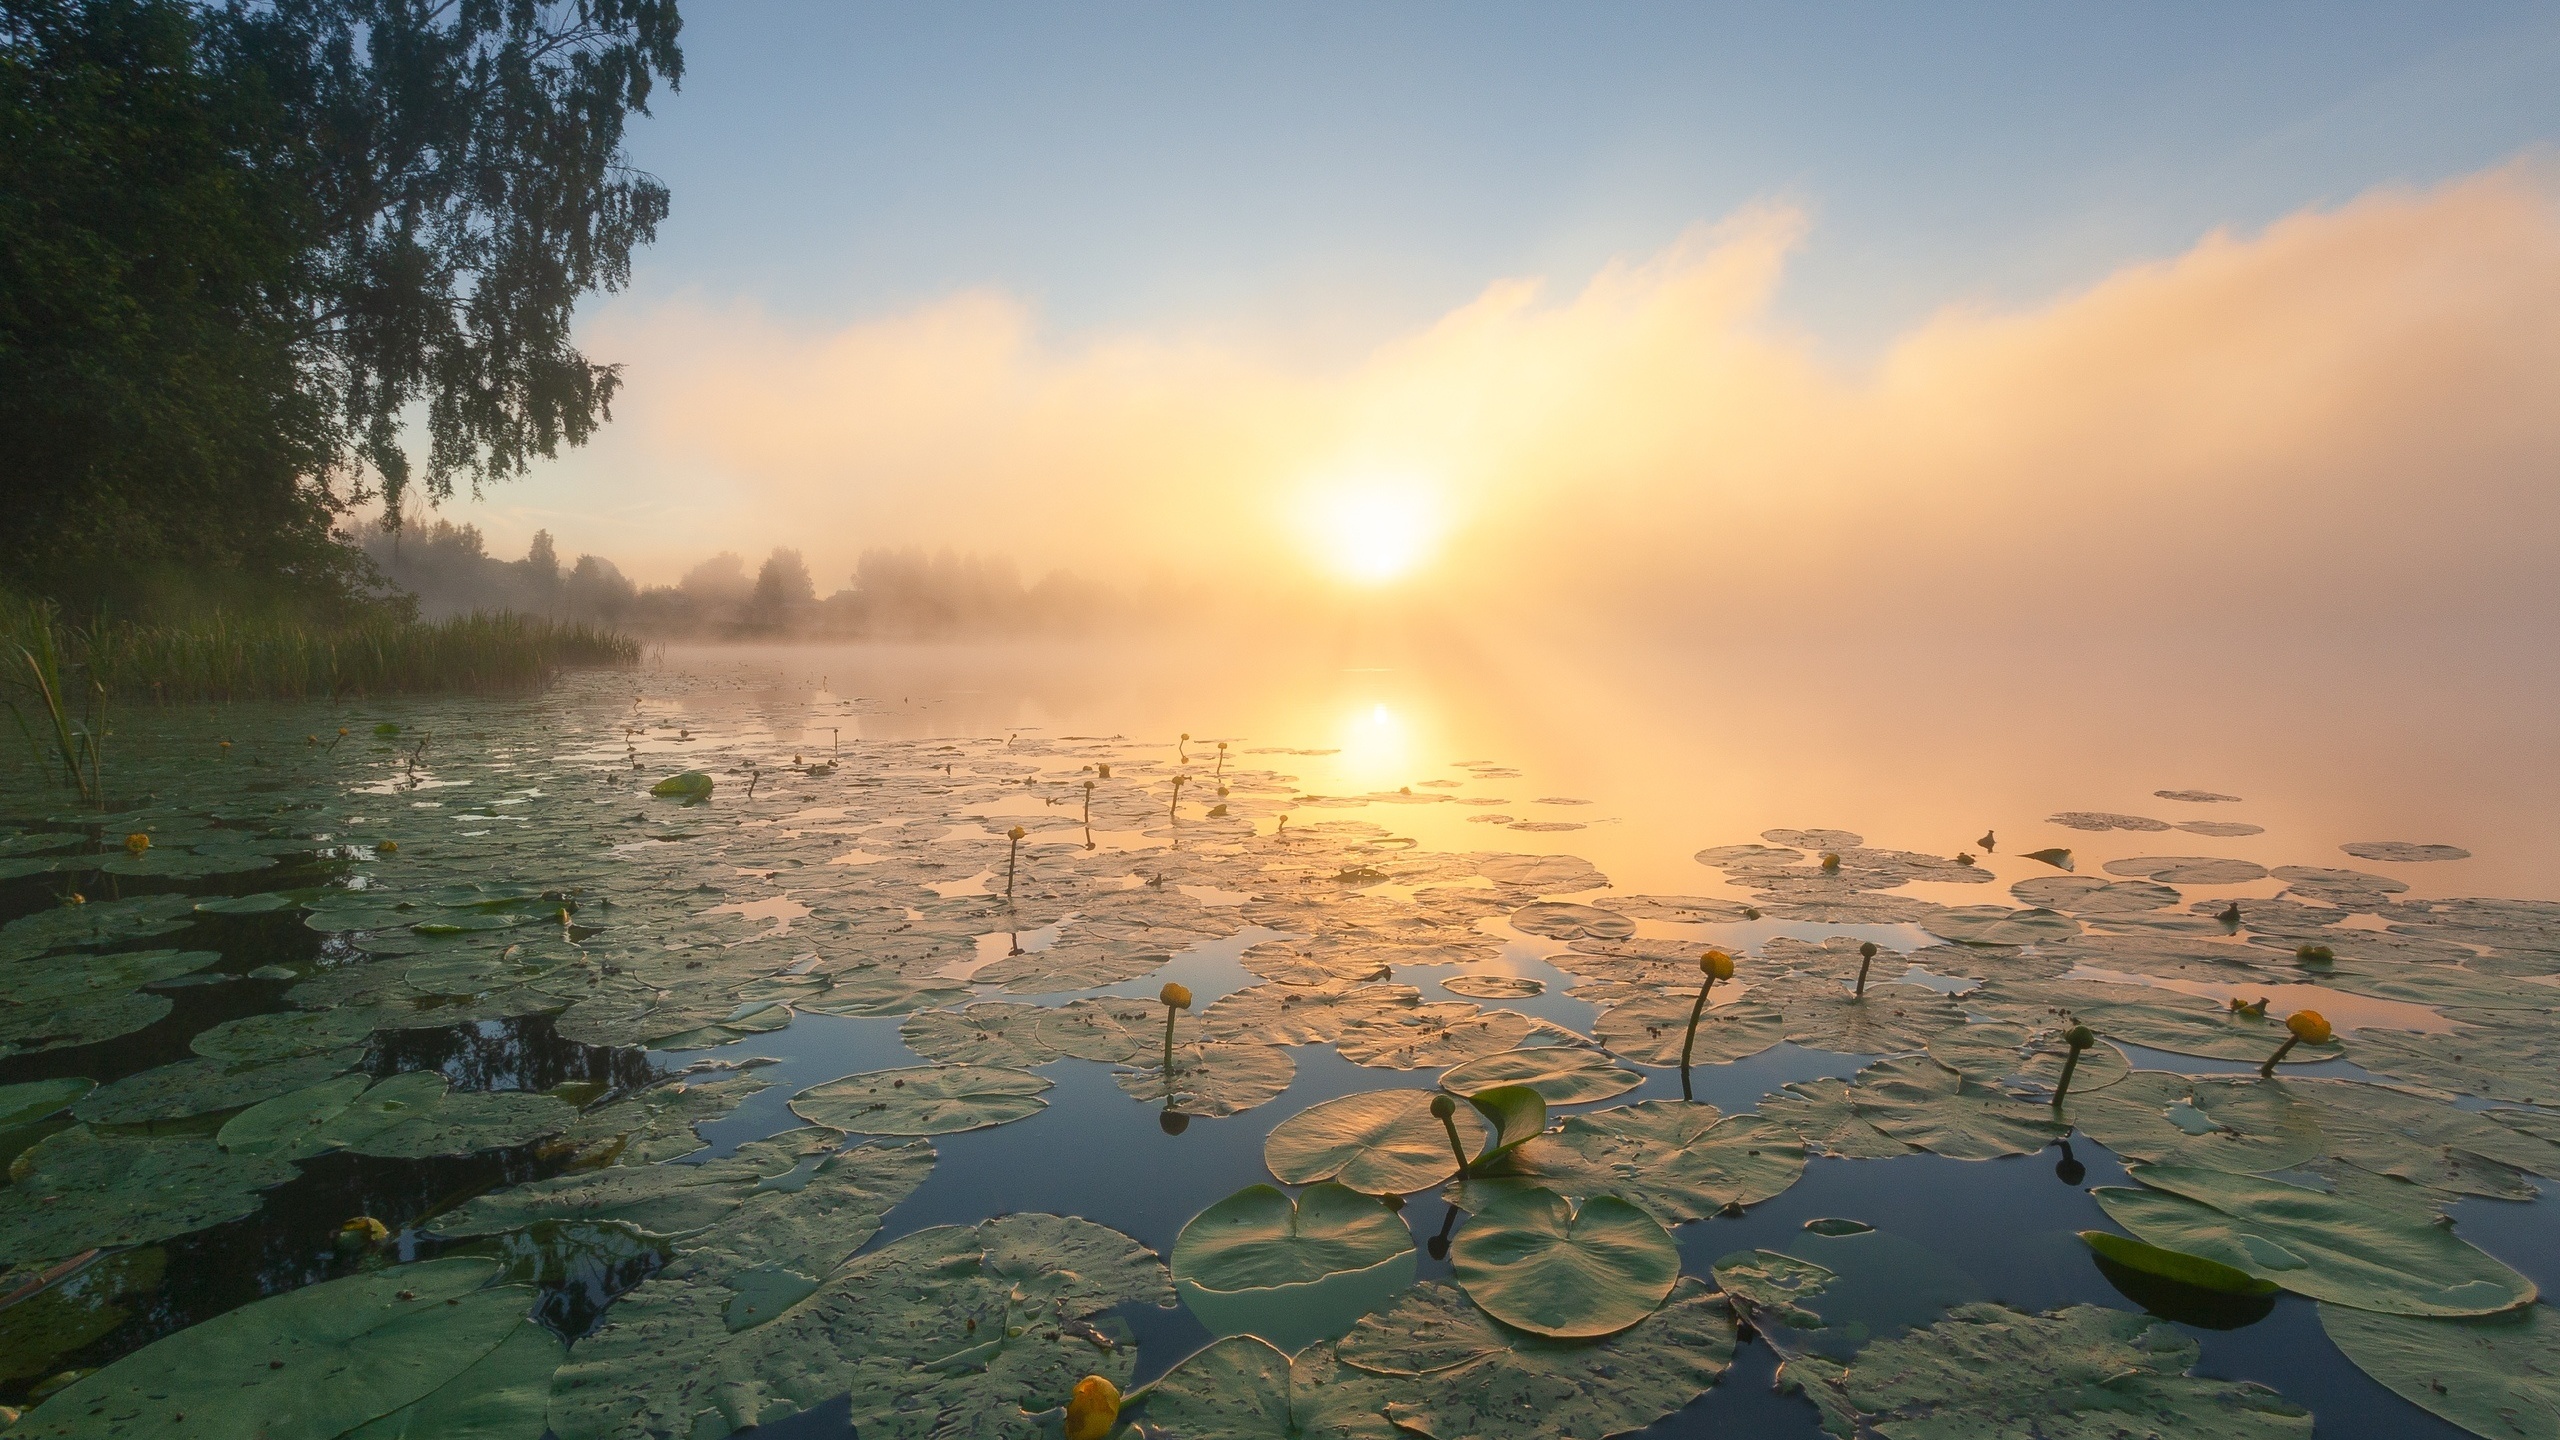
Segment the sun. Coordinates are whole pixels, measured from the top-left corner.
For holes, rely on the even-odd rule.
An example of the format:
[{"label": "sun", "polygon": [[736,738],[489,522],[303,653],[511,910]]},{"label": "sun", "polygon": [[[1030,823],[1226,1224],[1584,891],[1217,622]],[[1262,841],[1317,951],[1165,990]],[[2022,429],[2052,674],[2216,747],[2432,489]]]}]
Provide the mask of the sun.
[{"label": "sun", "polygon": [[1337,485],[1316,495],[1311,514],[1311,538],[1322,563],[1350,582],[1379,586],[1406,576],[1430,558],[1442,530],[1440,511],[1426,488],[1413,482],[1372,480]]}]

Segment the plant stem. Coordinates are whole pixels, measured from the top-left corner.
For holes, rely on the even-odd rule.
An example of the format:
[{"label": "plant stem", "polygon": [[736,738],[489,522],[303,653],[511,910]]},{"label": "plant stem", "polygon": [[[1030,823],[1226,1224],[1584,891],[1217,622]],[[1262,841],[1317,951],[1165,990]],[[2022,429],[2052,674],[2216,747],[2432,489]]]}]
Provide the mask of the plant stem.
[{"label": "plant stem", "polygon": [[1685,1037],[1680,1066],[1682,1078],[1684,1100],[1692,1098],[1690,1087],[1690,1069],[1696,1031],[1716,978],[1710,974],[1702,985],[1692,1010]]},{"label": "plant stem", "polygon": [[1454,1112],[1440,1117],[1457,1163],[1459,1176],[1463,1179],[1470,1175],[1470,1165],[1455,1125]]},{"label": "plant stem", "polygon": [[2276,1067],[2299,1041],[2299,1036],[2289,1035],[2274,1054],[2260,1067],[2261,1078],[2273,1079]]},{"label": "plant stem", "polygon": [[2072,1079],[2082,1052],[2077,1047],[2067,1050],[2066,1059],[2056,1089],[2050,1103],[2052,1107],[2058,1109],[2062,1104]]}]

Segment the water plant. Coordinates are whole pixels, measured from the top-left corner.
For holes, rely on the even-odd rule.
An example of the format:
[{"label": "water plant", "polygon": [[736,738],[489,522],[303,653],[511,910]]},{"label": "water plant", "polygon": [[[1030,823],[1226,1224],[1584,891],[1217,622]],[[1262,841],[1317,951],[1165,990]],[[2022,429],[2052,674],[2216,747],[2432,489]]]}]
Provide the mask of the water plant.
[{"label": "water plant", "polygon": [[1186,781],[1186,776],[1177,773],[1171,780],[1171,801],[1168,808],[1168,821],[1178,820],[1178,807],[1182,788]]},{"label": "water plant", "polygon": [[1856,998],[1863,999],[1872,962],[1878,952],[1878,947],[1874,942],[1869,941],[1859,944],[1860,966],[1853,994]]},{"label": "water plant", "polygon": [[1016,868],[1019,847],[1027,832],[1021,825],[1015,825],[1008,830],[1009,841],[1005,892],[1008,903],[1012,900],[1015,888]]},{"label": "water plant", "polygon": [[2076,1023],[2063,1032],[2062,1038],[2067,1048],[2060,1076],[2049,1104],[2057,1110],[2063,1105],[2083,1052],[2096,1044],[2097,1037],[2094,1031],[2084,1024]]},{"label": "water plant", "polygon": [[45,731],[41,742],[15,696],[4,701],[42,767],[49,747],[52,762],[85,802],[104,808],[102,747],[106,732],[107,691],[93,679],[87,687],[85,709],[75,718],[70,709],[69,685],[50,607],[10,601],[0,611],[10,630],[5,642],[17,663],[8,670],[13,689],[33,699]]},{"label": "water plant", "polygon": [[1159,998],[1166,1010],[1163,1049],[1163,1071],[1169,1085],[1173,1071],[1173,1046],[1177,1015],[1191,1006],[1193,999],[1192,991],[1178,982],[1167,981],[1161,988]]},{"label": "water plant", "polygon": [[2318,1045],[2330,1043],[2333,1038],[2333,1028],[2318,1011],[2301,1010],[2287,1017],[2285,1024],[2288,1034],[2287,1038],[2259,1068],[2262,1078],[2273,1079],[2276,1066],[2297,1044],[2307,1043]]},{"label": "water plant", "polygon": [[1430,1114],[1444,1126],[1459,1176],[1464,1179],[1470,1172],[1469,1161],[1455,1125],[1456,1102],[1448,1094],[1439,1094],[1432,1097],[1429,1106]]},{"label": "water plant", "polygon": [[1089,1374],[1077,1382],[1066,1407],[1063,1424],[1066,1440],[1105,1440],[1116,1426],[1122,1402],[1121,1392],[1113,1382],[1104,1376]]},{"label": "water plant", "polygon": [[1682,1049],[1680,1065],[1684,1099],[1691,1098],[1691,1061],[1693,1056],[1697,1027],[1705,1009],[1713,986],[1720,979],[1730,979],[1735,972],[1734,961],[1729,954],[1719,949],[1709,949],[1701,954],[1698,966],[1705,977],[1691,1010]]}]

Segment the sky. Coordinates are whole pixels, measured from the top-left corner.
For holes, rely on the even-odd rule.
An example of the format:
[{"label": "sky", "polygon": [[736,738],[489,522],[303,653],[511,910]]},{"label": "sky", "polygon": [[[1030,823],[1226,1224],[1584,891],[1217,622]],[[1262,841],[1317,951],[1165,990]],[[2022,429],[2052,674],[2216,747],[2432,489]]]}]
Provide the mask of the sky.
[{"label": "sky", "polygon": [[[588,303],[581,342],[628,369],[615,424],[590,446],[452,510],[512,552],[538,527],[662,581],[713,549],[799,545],[826,588],[871,544],[959,546],[1096,572],[1361,578],[1363,564],[1623,589],[1628,557],[1658,569],[1747,534],[1773,574],[1833,556],[1921,573],[1966,559],[2098,544],[2118,571],[2213,572],[2178,507],[2209,501],[2426,588],[2406,557],[2540,540],[2557,436],[2528,422],[2551,393],[2559,268],[2560,9],[2524,5],[1992,6],[899,6],[761,3],[690,10],[685,84],[633,130],[632,159],[671,184],[675,210],[624,292]],[[2413,508],[2418,530],[2374,523],[2421,483],[2457,503]],[[2223,596],[2300,578],[2219,580]]]}]

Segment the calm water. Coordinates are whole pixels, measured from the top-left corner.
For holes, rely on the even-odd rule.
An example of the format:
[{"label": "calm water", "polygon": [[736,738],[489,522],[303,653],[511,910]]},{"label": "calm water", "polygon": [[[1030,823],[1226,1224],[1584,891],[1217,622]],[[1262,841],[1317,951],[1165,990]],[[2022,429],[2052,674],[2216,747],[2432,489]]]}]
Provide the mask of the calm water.
[{"label": "calm water", "polygon": [[[2560,897],[2559,763],[2534,676],[2488,667],[2432,684],[2420,659],[2391,676],[2257,641],[2091,666],[2054,654],[1946,660],[1858,637],[1824,663],[1483,647],[1407,619],[1286,646],[1203,635],[1173,646],[670,649],[639,673],[574,677],[539,698],[129,714],[110,757],[110,833],[172,816],[159,855],[229,825],[268,837],[274,866],[201,875],[82,871],[76,859],[0,882],[0,919],[49,914],[75,885],[87,900],[333,892],[511,885],[509,932],[639,964],[692,944],[735,994],[748,975],[846,961],[887,932],[861,917],[887,903],[956,945],[946,981],[1076,932],[1071,899],[1000,908],[1005,825],[1030,827],[1026,876],[1089,896],[1174,873],[1185,940],[1170,963],[1054,994],[978,986],[978,998],[1046,1005],[1188,985],[1198,1010],[1259,982],[1244,952],[1277,937],[1261,846],[1277,829],[1365,821],[1396,837],[1388,855],[1576,855],[1606,873],[1609,888],[1556,891],[1606,907],[1613,893],[1750,902],[1753,892],[1690,856],[1786,826],[1854,830],[1869,848],[1977,856],[1997,884],[1907,883],[1891,893],[1946,905],[2011,904],[2008,882],[2060,872],[2018,855],[2067,845],[2079,876],[2132,856],[2185,855],[2386,872],[2409,902],[2444,896]],[[264,914],[176,914],[148,933],[87,946],[218,951],[212,983],[155,986],[169,1013],[96,1043],[28,1046],[0,1061],[0,1081],[121,1080],[189,1060],[201,1034],[227,1021],[327,999],[408,1007],[342,1055],[366,1074],[439,1069],[460,1092],[548,1092],[592,1108],[699,1061],[745,1066],[767,1086],[701,1129],[700,1163],[795,1126],[793,1094],[844,1075],[923,1063],[891,1015],[797,1014],[785,1028],[666,1050],[552,1002],[434,999],[366,987],[364,976],[452,953],[379,915],[345,931],[305,920],[306,898]],[[2157,1312],[2202,1343],[2198,1374],[2261,1382],[2314,1409],[2322,1436],[2460,1434],[2363,1375],[2331,1345],[2307,1299],[2222,1310],[2112,1282],[2073,1232],[2114,1227],[2088,1191],[2129,1182],[2106,1147],[2082,1135],[2069,1148],[1991,1160],[1813,1158],[1784,1194],[1674,1232],[1690,1274],[1739,1249],[1788,1250],[1816,1217],[1852,1216],[1931,1258],[1902,1274],[1917,1317],[1976,1298],[2036,1311],[2082,1303]],[[541,1140],[428,1159],[311,1157],[243,1216],[156,1240],[156,1274],[85,1299],[86,1331],[1,1332],[12,1399],[256,1299],[400,1258],[490,1250],[436,1231],[457,1203],[584,1165],[571,1147]],[[1094,1060],[1042,1060],[1048,1106],[1026,1120],[935,1138],[931,1176],[887,1214],[872,1249],[925,1228],[1032,1210],[1084,1216],[1166,1254],[1192,1215],[1257,1179],[1271,1128],[1317,1102],[1369,1089],[1428,1086],[1437,1069],[1370,1069],[1312,1044],[1276,1098],[1173,1128]],[[1488,1002],[1588,1036],[1602,1008],[1574,995],[1568,946],[1487,914],[1466,962],[1395,967],[1431,1003],[1460,970],[1538,980],[1540,995]],[[1908,954],[1937,944],[1921,923],[1766,918],[1637,923],[1639,938],[1737,948],[1746,997],[1763,946],[1844,936]],[[1647,1434],[1815,1435],[1812,1406],[1772,1391],[1769,1347],[1745,1343],[1725,1381]],[[566,1338],[592,1333],[661,1261],[646,1246],[619,1261],[552,1257],[519,1272],[544,1283],[543,1320]],[[2541,1286],[2560,1281],[2560,1227],[2544,1199],[2453,1201],[2458,1233]],[[1784,1044],[1698,1072],[1695,1098],[1738,1113],[1787,1083],[1855,1075],[1872,1057]],[[1211,1338],[1187,1310],[1123,1307],[1147,1380]],[[2315,1000],[2340,1023],[2443,1028],[2427,1008],[2302,986],[2275,1007]],[[65,833],[77,806],[40,795],[23,765],[9,775],[9,824]],[[2046,818],[2069,810],[2260,828],[2251,835],[2072,828]],[[1430,1242],[1459,1217],[1429,1189],[1405,1205],[1426,1281],[1451,1273]],[[721,775],[714,801],[693,810],[645,798],[639,785],[695,765]],[[1097,760],[1126,788],[1083,850],[1074,793]],[[2470,859],[2378,865],[2339,853],[2367,840],[2459,845]],[[359,1213],[399,1232],[390,1255],[350,1254],[330,1237]],[[2255,1067],[2126,1044],[2135,1066],[2210,1075]],[[2178,886],[2185,904],[2276,897],[2283,880]],[[1680,1095],[1676,1071],[1645,1066],[1640,1090],[1558,1115]],[[1173,773],[1192,775],[1190,832],[1152,816]],[[149,1136],[208,1136],[230,1111],[137,1123]],[[840,1405],[766,1426],[775,1434],[843,1433]],[[1233,774],[1235,814],[1212,824],[1200,797]],[[546,923],[551,886],[577,895],[575,924]],[[1409,906],[1417,887],[1387,879],[1365,901]],[[2240,796],[2206,805],[2159,798],[2162,789]],[[2366,1077],[2349,1054],[2303,1073]]]}]

